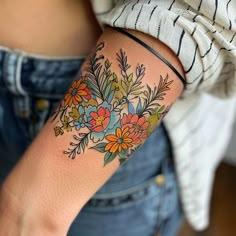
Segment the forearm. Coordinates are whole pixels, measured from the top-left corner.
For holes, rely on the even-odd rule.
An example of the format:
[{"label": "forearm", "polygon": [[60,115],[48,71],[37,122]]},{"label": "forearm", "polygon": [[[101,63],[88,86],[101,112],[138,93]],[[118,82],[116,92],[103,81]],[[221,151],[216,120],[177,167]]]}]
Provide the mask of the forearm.
[{"label": "forearm", "polygon": [[[4,183],[3,192],[13,200],[15,206],[20,207],[23,217],[27,220],[31,218],[41,222],[52,228],[60,228],[66,231],[76,215],[92,196],[131,155],[147,138],[156,127],[169,109],[181,93],[183,88],[182,82],[178,79],[172,70],[149,52],[149,51],[127,37],[108,28],[100,38],[96,48],[82,67],[81,74],[69,90],[53,117],[49,119],[42,131],[27,151],[22,159]],[[181,66],[175,55],[164,45],[152,37],[136,32],[132,32],[167,58],[178,71],[182,72]]]}]

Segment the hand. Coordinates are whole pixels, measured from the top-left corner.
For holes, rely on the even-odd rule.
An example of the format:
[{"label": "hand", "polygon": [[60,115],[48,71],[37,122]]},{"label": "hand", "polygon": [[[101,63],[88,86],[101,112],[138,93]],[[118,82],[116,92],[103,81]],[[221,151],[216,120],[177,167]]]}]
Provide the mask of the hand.
[{"label": "hand", "polygon": [[19,200],[14,197],[7,189],[6,187],[3,187],[0,193],[0,236],[43,236],[64,236],[67,234],[63,230],[59,230],[55,224],[49,218],[51,217],[40,217],[36,212],[35,214],[33,208],[29,207],[27,208],[23,207],[24,205],[20,205]]}]

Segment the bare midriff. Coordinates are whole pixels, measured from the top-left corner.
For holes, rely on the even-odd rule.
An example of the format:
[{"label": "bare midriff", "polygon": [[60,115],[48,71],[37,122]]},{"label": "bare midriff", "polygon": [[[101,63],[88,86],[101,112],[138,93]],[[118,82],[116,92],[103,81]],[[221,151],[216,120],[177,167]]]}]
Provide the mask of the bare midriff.
[{"label": "bare midriff", "polygon": [[89,0],[23,0],[19,1],[11,0],[0,0],[0,46],[3,46],[15,49],[19,49],[31,53],[41,54],[51,56],[78,56],[87,55],[95,44],[101,32],[99,25],[96,20],[89,2]]}]

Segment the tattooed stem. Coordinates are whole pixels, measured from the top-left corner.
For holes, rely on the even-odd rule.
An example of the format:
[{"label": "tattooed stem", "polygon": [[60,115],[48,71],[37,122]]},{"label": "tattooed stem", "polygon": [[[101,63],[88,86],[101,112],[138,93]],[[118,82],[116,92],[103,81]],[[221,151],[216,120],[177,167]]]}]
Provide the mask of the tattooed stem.
[{"label": "tattooed stem", "polygon": [[58,108],[53,114],[52,117],[53,115],[52,121],[55,121],[59,114],[61,113],[60,117],[60,121],[62,116],[63,116],[64,112],[67,108],[67,107],[63,109],[62,110],[62,105],[60,104]]},{"label": "tattooed stem", "polygon": [[113,106],[113,109],[111,110],[116,110],[118,107],[122,105],[122,100],[118,100],[117,104]]},{"label": "tattooed stem", "polygon": [[68,150],[63,152],[68,155],[69,158],[74,159],[75,159],[76,155],[81,153],[82,151],[84,154],[85,148],[88,144],[88,138],[90,134],[90,132],[85,134],[81,132],[80,137],[79,137],[75,135],[72,137],[79,142],[78,143],[74,143],[72,142],[69,144],[75,148],[68,148]]}]

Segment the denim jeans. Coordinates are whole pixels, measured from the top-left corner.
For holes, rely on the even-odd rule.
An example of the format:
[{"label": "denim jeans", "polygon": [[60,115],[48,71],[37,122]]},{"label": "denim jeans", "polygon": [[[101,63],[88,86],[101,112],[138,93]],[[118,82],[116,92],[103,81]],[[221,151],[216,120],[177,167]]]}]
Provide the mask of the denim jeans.
[{"label": "denim jeans", "polygon": [[[177,184],[170,143],[164,125],[161,124],[129,161],[122,165],[104,185],[94,195],[87,203],[71,225],[68,236],[148,236],[154,235],[156,231],[165,236],[175,236],[183,217]],[[11,50],[7,48],[0,47],[0,182],[2,182],[40,130],[50,115],[54,110],[70,85],[84,60],[83,58],[67,58],[51,57],[29,54],[19,50]]]}]

